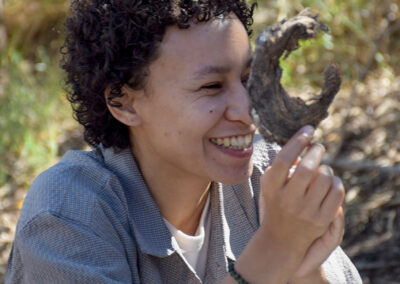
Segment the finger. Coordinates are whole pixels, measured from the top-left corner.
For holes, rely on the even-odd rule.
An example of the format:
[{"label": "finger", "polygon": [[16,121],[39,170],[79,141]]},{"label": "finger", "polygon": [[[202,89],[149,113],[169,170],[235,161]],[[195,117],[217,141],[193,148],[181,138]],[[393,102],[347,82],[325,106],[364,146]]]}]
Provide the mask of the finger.
[{"label": "finger", "polygon": [[325,152],[325,148],[320,144],[313,144],[310,148],[306,153],[299,164],[297,165],[296,170],[293,175],[286,188],[288,192],[292,192],[297,196],[304,196],[312,180],[315,175],[317,170],[320,165],[320,163]]},{"label": "finger", "polygon": [[[264,190],[260,190],[260,194],[258,204],[259,219],[261,225],[262,223],[264,218],[265,210],[264,194]],[[264,173],[265,175],[269,171],[271,167],[267,167]]]},{"label": "finger", "polygon": [[333,239],[336,240],[336,244],[338,245],[342,242],[344,234],[345,223],[344,222],[344,217],[343,208],[341,207],[339,207],[336,216],[333,221],[330,225],[329,228],[329,232]]},{"label": "finger", "polygon": [[338,211],[342,204],[344,199],[345,193],[343,184],[340,178],[334,176],[332,181],[332,185],[330,189],[322,203],[320,209],[321,213],[321,217],[325,219],[326,220],[333,220],[338,213]]},{"label": "finger", "polygon": [[333,172],[330,167],[325,165],[321,165],[318,169],[306,193],[306,201],[310,209],[313,208],[319,210],[323,201],[328,193],[333,181]]},{"label": "finger", "polygon": [[276,157],[272,165],[271,169],[265,177],[268,181],[269,185],[276,189],[280,189],[285,184],[288,173],[290,168],[294,164],[298,157],[302,152],[309,144],[312,138],[315,129],[311,126],[305,126],[297,133],[288,142],[281,150]]}]

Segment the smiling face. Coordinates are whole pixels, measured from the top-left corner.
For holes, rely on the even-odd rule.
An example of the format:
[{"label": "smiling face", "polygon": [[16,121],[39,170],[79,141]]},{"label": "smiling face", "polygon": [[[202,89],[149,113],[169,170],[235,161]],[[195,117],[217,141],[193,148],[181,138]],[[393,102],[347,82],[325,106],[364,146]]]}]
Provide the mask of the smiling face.
[{"label": "smiling face", "polygon": [[253,135],[255,128],[248,113],[248,101],[245,82],[250,70],[251,51],[247,33],[242,24],[236,17],[232,16],[228,18],[211,20],[206,23],[194,24],[188,29],[168,28],[160,47],[159,56],[150,66],[145,88],[142,95],[135,95],[134,108],[141,122],[130,127],[132,148],[142,170],[149,168],[155,173],[161,172],[172,178],[190,178],[205,182],[216,181],[231,184],[243,182],[251,175],[252,167],[251,159]]}]

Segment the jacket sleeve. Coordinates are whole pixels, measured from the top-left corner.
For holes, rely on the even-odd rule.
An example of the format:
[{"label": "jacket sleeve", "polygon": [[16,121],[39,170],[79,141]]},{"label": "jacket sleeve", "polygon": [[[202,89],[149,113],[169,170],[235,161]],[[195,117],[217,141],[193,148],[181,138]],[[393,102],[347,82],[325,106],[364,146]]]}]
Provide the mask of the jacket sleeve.
[{"label": "jacket sleeve", "polygon": [[330,255],[327,260],[323,264],[324,272],[328,282],[332,284],[357,284],[362,283],[361,278],[355,266],[348,257],[343,251],[340,247],[337,247]]},{"label": "jacket sleeve", "polygon": [[17,233],[9,260],[6,278],[6,283],[126,283],[132,283],[130,268],[122,248],[117,245],[114,241],[106,239],[97,235],[87,227],[74,221],[45,212],[37,215]]}]

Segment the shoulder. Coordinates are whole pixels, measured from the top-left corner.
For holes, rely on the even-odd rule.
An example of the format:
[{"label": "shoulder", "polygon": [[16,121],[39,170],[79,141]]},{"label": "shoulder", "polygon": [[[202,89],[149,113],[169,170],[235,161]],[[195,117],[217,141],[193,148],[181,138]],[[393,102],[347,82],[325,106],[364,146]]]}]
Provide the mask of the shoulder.
[{"label": "shoulder", "polygon": [[27,193],[18,223],[12,250],[10,255],[7,275],[9,283],[67,283],[116,283],[116,278],[121,281],[117,283],[131,283],[133,276],[129,265],[135,263],[136,255],[136,240],[132,238],[124,193],[119,180],[112,170],[107,166],[101,149],[96,149],[90,152],[78,151],[70,151],[55,165],[38,176]]},{"label": "shoulder", "polygon": [[[101,153],[98,149],[89,152],[81,151],[68,151],[59,163],[45,171],[37,177],[31,186],[25,198],[18,225],[18,228],[23,227],[36,217],[44,213],[72,220],[78,220],[83,225],[91,225],[95,209],[100,203],[107,206],[113,203],[121,203],[114,200],[122,198],[118,192],[119,186],[118,181],[114,174],[107,168],[103,160]],[[115,188],[111,188],[114,183]]]}]

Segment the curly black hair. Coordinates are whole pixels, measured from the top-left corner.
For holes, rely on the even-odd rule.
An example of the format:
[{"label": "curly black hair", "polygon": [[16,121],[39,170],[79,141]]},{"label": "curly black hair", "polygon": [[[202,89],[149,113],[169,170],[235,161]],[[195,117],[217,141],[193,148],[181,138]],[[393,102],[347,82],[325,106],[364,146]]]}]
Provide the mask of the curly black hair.
[{"label": "curly black hair", "polygon": [[[204,22],[213,17],[234,13],[243,24],[250,36],[252,32],[251,27],[253,21],[252,17],[255,4],[249,7],[244,0],[72,0],[69,15],[65,21],[66,35],[65,41],[61,49],[62,57],[61,66],[66,72],[66,83],[68,87],[68,99],[71,103],[75,119],[84,126],[84,137],[86,142],[93,146],[100,143],[106,147],[114,146],[122,149],[129,146],[128,127],[114,118],[109,111],[106,104],[116,108],[122,106],[112,99],[123,96],[120,89],[126,84],[135,89],[141,89],[144,85],[150,63],[156,59],[159,45],[168,26],[177,25],[180,29],[188,28],[191,23]],[[107,88],[111,89],[108,101],[105,100],[104,93]]]}]

